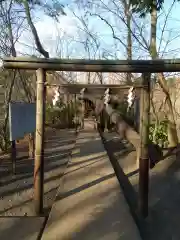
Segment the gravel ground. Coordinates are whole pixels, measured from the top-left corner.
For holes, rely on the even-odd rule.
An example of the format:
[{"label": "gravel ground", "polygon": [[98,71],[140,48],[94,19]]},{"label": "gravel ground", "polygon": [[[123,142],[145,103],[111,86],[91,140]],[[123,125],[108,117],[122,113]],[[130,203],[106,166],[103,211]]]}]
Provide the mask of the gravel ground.
[{"label": "gravel ground", "polygon": [[[11,163],[8,157],[1,156],[0,175],[0,216],[34,216],[33,195],[33,171],[34,159],[27,159],[27,142],[25,141],[17,145],[19,160],[17,160],[17,164],[16,175],[11,175]],[[46,132],[45,162],[45,173],[44,177],[45,181],[44,188],[44,206],[45,210],[44,215],[47,216],[51,207],[56,194],[57,189],[60,183],[60,179],[66,167],[70,154],[75,142],[75,134],[73,130],[59,130],[51,129]]]},{"label": "gravel ground", "polygon": [[[150,170],[150,180],[149,203],[149,215],[145,222],[143,230],[143,240],[180,240],[180,228],[179,228],[180,210],[180,163],[178,155],[172,154],[171,156],[156,164],[154,168]],[[136,163],[136,151],[132,151],[129,146],[120,142],[116,133],[104,133],[104,136],[107,141],[106,146],[113,154],[120,165],[127,179],[131,184],[131,187],[126,187],[127,191],[131,190],[135,192],[136,198],[138,191],[138,179],[139,179],[137,166]]]}]

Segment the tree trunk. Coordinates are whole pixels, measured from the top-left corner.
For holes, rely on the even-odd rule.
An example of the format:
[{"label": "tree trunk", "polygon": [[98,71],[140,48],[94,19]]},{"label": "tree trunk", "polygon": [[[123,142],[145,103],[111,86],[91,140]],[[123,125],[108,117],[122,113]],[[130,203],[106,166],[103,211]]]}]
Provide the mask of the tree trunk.
[{"label": "tree trunk", "polygon": [[[44,49],[42,45],[36,29],[32,20],[30,11],[29,4],[27,0],[24,0],[22,1],[24,6],[25,11],[28,24],[32,32],[35,42],[37,49],[45,58],[49,58],[49,53]],[[35,149],[34,144],[34,135],[31,135],[30,133],[29,138],[29,155],[30,157],[34,155],[34,147]],[[45,88],[45,96],[46,94],[47,88],[46,90]],[[32,149],[33,147],[33,151]]]},{"label": "tree trunk", "polygon": [[22,1],[24,6],[25,11],[28,24],[30,26],[35,42],[36,46],[38,50],[45,58],[49,58],[49,54],[43,47],[40,40],[36,29],[31,18],[31,12],[30,14],[29,4],[27,0],[24,0]]},{"label": "tree trunk", "polygon": [[[132,60],[132,45],[131,30],[131,15],[132,17],[130,9],[131,4],[129,3],[130,1],[129,2],[125,1],[124,2],[124,8],[126,20],[127,26],[127,60]],[[127,84],[131,85],[130,84],[132,83],[131,78],[131,73],[127,73],[127,77],[126,78]]]},{"label": "tree trunk", "polygon": [[[5,149],[7,149],[7,130],[9,115],[9,104],[11,100],[12,96],[13,88],[15,84],[16,75],[16,71],[13,71],[13,75],[11,81],[11,83],[8,96],[6,103],[5,109],[6,107],[5,118],[4,127],[5,145]],[[9,11],[7,18],[7,25],[9,36],[10,41],[11,45],[11,54],[14,58],[15,57],[17,56],[14,41],[12,27],[10,15],[9,16],[10,12]],[[11,142],[11,150],[13,165],[13,172],[15,175],[15,170],[16,152],[16,144],[15,140]]]},{"label": "tree trunk", "polygon": [[[166,97],[167,116],[168,120],[168,137],[169,147],[172,147],[177,146],[178,142],[177,130],[176,129],[176,124],[174,116],[173,106],[171,100],[169,90],[164,76],[163,73],[158,73],[158,81]],[[157,24],[157,11],[155,7],[152,9],[151,16],[151,34],[150,53],[153,60],[158,58],[158,56],[156,44],[156,40]],[[155,6],[157,4],[157,0],[153,0]]]}]

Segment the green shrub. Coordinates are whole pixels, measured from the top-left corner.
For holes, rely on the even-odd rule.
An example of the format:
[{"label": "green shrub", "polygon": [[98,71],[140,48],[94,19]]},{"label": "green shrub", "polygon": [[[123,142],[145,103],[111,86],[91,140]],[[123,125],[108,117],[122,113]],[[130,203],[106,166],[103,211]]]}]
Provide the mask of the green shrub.
[{"label": "green shrub", "polygon": [[76,121],[74,121],[75,116],[78,114],[78,101],[76,104],[72,101],[68,103],[68,105],[65,104],[61,101],[59,101],[55,107],[51,104],[47,104],[46,111],[46,124],[50,124],[48,125],[55,124],[60,125],[68,127],[74,127]]},{"label": "green shrub", "polygon": [[167,121],[165,120],[163,121],[162,121],[158,123],[152,123],[150,126],[149,133],[149,137],[150,141],[154,142],[155,143],[159,143],[161,141],[164,143],[168,141],[167,128]]}]

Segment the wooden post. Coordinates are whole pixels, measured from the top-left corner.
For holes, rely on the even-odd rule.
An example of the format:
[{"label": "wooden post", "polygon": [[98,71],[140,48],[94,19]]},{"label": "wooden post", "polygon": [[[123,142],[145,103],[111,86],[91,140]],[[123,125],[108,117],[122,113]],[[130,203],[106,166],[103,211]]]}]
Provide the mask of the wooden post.
[{"label": "wooden post", "polygon": [[67,92],[64,96],[64,97],[66,108],[65,114],[66,128],[69,128],[69,96]]},{"label": "wooden post", "polygon": [[104,112],[104,124],[105,128],[104,131],[107,132],[109,131],[109,116],[105,110]]},{"label": "wooden post", "polygon": [[84,129],[84,121],[85,107],[85,103],[82,99],[81,102],[81,129]]},{"label": "wooden post", "polygon": [[29,136],[29,158],[34,158],[34,152],[35,148],[34,143],[34,133],[30,133]]},{"label": "wooden post", "polygon": [[77,133],[77,124],[78,126],[77,119],[77,107],[76,98],[76,94],[74,94],[74,115],[75,123],[74,121],[75,126],[75,130]]},{"label": "wooden post", "polygon": [[67,123],[68,129],[70,126],[70,97],[68,92],[67,94]]},{"label": "wooden post", "polygon": [[11,143],[11,153],[12,167],[12,173],[15,174],[16,174],[16,159],[17,155],[16,150],[16,142],[14,139]]},{"label": "wooden post", "polygon": [[37,88],[36,109],[36,129],[35,150],[35,157],[34,178],[34,192],[35,210],[37,215],[40,215],[43,211],[43,192],[44,172],[44,140],[45,120],[45,89],[46,73],[44,69],[38,69],[37,72]]},{"label": "wooden post", "polygon": [[108,132],[110,129],[111,124],[109,115],[107,113],[107,126]]},{"label": "wooden post", "polygon": [[149,134],[149,122],[150,102],[150,73],[145,73],[147,74],[142,74],[142,83],[144,86],[141,91],[140,102],[140,138],[139,161],[139,210],[142,216],[145,218],[148,216],[148,202],[149,182],[149,156],[148,152]]},{"label": "wooden post", "polygon": [[139,97],[137,97],[135,98],[134,107],[134,113],[135,127],[138,133],[139,133],[139,130],[140,128],[139,124],[140,120],[139,122],[140,116],[139,118],[140,113],[139,104],[140,100],[139,102]]},{"label": "wooden post", "polygon": [[105,128],[105,111],[103,110],[100,115],[100,127],[102,132],[104,132]]},{"label": "wooden post", "polygon": [[73,120],[73,102],[72,95],[70,95],[70,99],[69,110],[69,124],[70,128],[72,128]]}]

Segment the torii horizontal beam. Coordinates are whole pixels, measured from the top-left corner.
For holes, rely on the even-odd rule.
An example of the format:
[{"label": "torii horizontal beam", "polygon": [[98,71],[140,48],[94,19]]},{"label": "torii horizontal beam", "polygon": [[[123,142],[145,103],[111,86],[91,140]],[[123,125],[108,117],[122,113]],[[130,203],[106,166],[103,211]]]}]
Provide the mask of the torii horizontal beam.
[{"label": "torii horizontal beam", "polygon": [[11,69],[29,69],[36,70],[40,68],[47,70],[62,71],[66,71],[101,72],[122,72],[141,73],[150,72],[148,73],[167,72],[175,72],[180,71],[180,59],[152,60],[98,60],[76,59],[57,59],[53,58],[49,59],[44,58],[20,57],[9,57],[3,59],[3,64],[4,68]]}]

